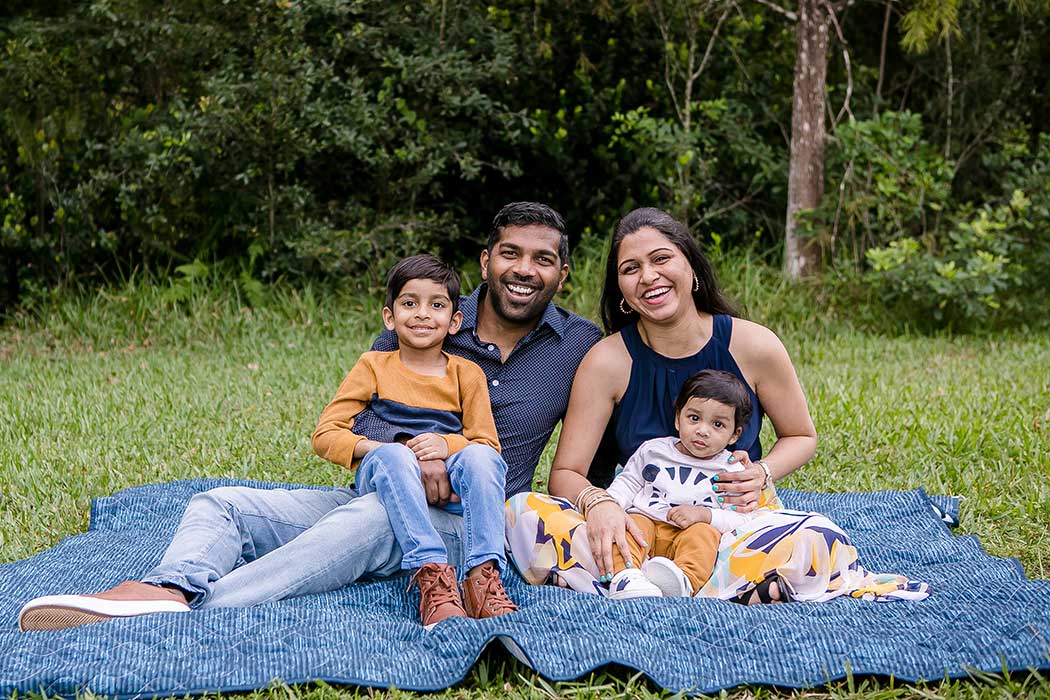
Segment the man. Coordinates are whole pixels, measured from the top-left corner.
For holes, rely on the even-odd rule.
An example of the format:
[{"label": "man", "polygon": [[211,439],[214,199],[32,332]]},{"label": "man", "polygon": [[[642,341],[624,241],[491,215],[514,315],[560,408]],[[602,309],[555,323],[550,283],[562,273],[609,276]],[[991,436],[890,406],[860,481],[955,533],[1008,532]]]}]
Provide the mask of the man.
[{"label": "man", "polygon": [[[18,618],[22,630],[58,629],[114,618],[161,612],[182,612],[199,607],[241,607],[340,588],[366,575],[383,576],[399,572],[402,555],[385,512],[374,493],[359,497],[350,489],[257,489],[227,486],[193,496],[161,563],[139,581],[128,581],[100,594],[47,596],[27,602]],[[546,204],[518,202],[506,205],[495,217],[486,248],[480,255],[483,284],[459,304],[463,317],[460,331],[446,340],[446,350],[477,363],[486,374],[495,423],[508,467],[506,489],[507,496],[528,489],[543,448],[566,409],[573,376],[581,359],[602,334],[594,324],[551,303],[568,274],[568,242],[563,218]],[[430,508],[431,520],[446,546],[450,562],[462,563],[463,517],[439,508]],[[445,505],[454,499],[443,462],[421,463],[423,483],[431,505]],[[397,336],[388,331],[376,339],[373,350],[395,349]],[[382,419],[374,414],[360,414],[357,425]]]}]

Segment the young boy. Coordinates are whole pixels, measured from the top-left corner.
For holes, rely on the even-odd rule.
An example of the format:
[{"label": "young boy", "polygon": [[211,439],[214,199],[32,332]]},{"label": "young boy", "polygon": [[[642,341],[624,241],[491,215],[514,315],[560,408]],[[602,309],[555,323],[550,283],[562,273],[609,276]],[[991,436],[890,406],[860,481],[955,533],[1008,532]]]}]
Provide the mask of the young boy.
[{"label": "young boy", "polygon": [[[627,539],[633,562],[645,563],[641,570],[627,565],[618,551],[614,549],[614,574],[610,584],[610,598],[621,599],[649,596],[692,596],[707,581],[715,564],[721,535],[754,517],[723,509],[716,485],[719,472],[742,470],[725,448],[738,438],[752,413],[751,400],[743,383],[731,373],[705,369],[686,380],[675,403],[677,437],[658,438],[644,442],[628,461],[621,473],[615,478],[608,491],[641,529],[649,546],[640,546],[631,536]],[[781,507],[770,483],[763,492],[759,506],[768,509]]]},{"label": "young boy", "polygon": [[[460,284],[454,269],[431,255],[417,255],[398,262],[388,274],[386,303],[382,313],[386,328],[397,333],[399,350],[363,353],[323,412],[311,440],[315,451],[326,459],[356,470],[356,488],[360,494],[375,492],[386,509],[397,541],[403,550],[403,570],[416,570],[410,584],[418,583],[421,592],[420,617],[427,630],[448,617],[489,618],[517,610],[501,584],[499,573],[504,566],[504,492],[506,465],[501,456],[484,374],[475,363],[441,351],[446,336],[457,332],[463,319],[458,307]],[[419,462],[444,459],[452,488],[462,501],[445,507],[464,514],[467,546],[465,568],[469,571],[461,594],[444,545],[430,521]],[[355,432],[355,420],[368,425],[368,431]]]}]

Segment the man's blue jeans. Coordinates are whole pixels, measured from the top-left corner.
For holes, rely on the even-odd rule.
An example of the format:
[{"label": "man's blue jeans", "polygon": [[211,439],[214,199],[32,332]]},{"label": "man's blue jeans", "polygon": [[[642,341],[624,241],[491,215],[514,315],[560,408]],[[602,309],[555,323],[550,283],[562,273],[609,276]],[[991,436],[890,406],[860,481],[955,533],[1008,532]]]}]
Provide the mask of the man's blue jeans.
[{"label": "man's blue jeans", "polygon": [[[190,604],[194,607],[244,607],[302,595],[336,590],[365,576],[376,577],[392,575],[401,571],[402,553],[385,510],[375,493],[358,497],[352,489],[256,489],[244,487],[223,487],[195,495],[189,502],[178,529],[161,562],[140,580],[149,583],[174,585],[195,596]],[[449,562],[459,565],[463,560],[464,518],[439,508],[428,508],[429,519],[445,546]]]},{"label": "man's blue jeans", "polygon": [[[448,554],[440,536],[430,520],[419,465],[412,451],[403,444],[386,444],[369,452],[362,461],[356,474],[356,486],[361,495],[375,493],[385,508],[395,535],[403,553],[401,569],[414,570],[427,563],[449,563]],[[464,513],[466,542],[464,568],[470,569],[488,561],[495,561],[501,570],[505,567],[504,541],[506,464],[497,451],[484,445],[472,444],[445,459],[452,489],[460,497],[461,503],[447,506],[446,511]]]}]

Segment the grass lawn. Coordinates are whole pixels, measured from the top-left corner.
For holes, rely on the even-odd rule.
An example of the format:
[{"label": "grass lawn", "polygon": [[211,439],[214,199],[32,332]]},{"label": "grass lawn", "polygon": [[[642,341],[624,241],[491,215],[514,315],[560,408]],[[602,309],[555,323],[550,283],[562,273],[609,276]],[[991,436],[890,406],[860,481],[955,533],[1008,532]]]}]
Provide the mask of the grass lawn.
[{"label": "grass lawn", "polygon": [[[212,289],[196,290],[173,305],[169,288],[132,285],[85,300],[56,303],[34,320],[21,320],[0,328],[0,482],[6,485],[0,503],[0,563],[31,556],[86,528],[90,499],[143,483],[207,476],[329,484],[345,482],[347,474],[313,456],[308,439],[317,416],[359,353],[367,348],[379,326],[377,302],[370,298],[277,291],[268,305],[250,311]],[[946,337],[872,334],[855,329],[842,309],[823,310],[814,303],[792,311],[787,305],[793,293],[782,286],[761,292],[745,278],[729,285],[748,302],[752,317],[778,330],[795,360],[822,440],[815,460],[784,482],[792,488],[833,491],[915,488],[964,496],[960,533],[977,535],[991,555],[1020,558],[1030,578],[1050,578],[1050,334]],[[573,683],[549,684],[499,651],[489,651],[465,682],[443,697],[590,697],[663,695],[659,689],[619,668]],[[1050,696],[1050,681],[1035,673],[904,687],[886,680],[858,679],[788,696],[837,698]],[[273,698],[394,697],[414,694],[314,687],[272,689],[255,694]],[[572,291],[566,302],[593,312],[594,287],[586,284]],[[727,694],[737,699],[781,694],[764,688],[746,688]],[[537,479],[542,487],[551,454],[549,449]]]}]

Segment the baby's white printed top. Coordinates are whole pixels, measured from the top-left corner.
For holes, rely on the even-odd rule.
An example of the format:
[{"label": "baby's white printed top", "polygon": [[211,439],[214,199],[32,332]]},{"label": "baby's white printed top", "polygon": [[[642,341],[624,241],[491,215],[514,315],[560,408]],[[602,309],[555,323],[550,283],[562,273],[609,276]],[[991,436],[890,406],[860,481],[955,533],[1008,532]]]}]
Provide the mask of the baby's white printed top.
[{"label": "baby's white printed top", "polygon": [[712,489],[712,477],[725,472],[742,471],[743,467],[738,462],[729,462],[730,453],[727,449],[710,459],[699,459],[678,450],[675,445],[680,439],[676,436],[652,439],[642,443],[607,490],[627,512],[640,513],[654,520],[668,522],[667,513],[672,507],[680,505],[702,505],[712,509],[711,525],[721,532],[727,532],[745,523],[755,516],[726,510],[717,500],[719,494]]}]

